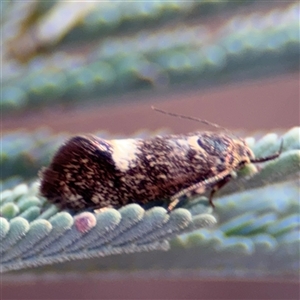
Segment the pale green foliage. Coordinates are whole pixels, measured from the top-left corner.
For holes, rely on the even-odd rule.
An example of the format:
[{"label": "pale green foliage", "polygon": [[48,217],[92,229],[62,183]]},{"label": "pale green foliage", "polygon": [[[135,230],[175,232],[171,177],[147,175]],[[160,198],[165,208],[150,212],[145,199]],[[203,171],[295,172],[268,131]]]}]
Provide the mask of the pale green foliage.
[{"label": "pale green foliage", "polygon": [[[251,166],[241,172],[238,177],[216,195],[214,217],[212,208],[208,204],[207,198],[201,197],[188,202],[184,208],[176,209],[169,215],[163,207],[154,207],[146,211],[137,204],[130,204],[118,210],[109,209],[96,213],[85,211],[74,216],[66,211],[59,211],[38,195],[38,182],[31,185],[22,184],[1,193],[0,202],[1,215],[0,222],[1,254],[1,272],[77,259],[106,256],[114,254],[133,253],[156,250],[169,250],[171,244],[170,258],[174,252],[182,256],[182,249],[185,249],[184,259],[179,265],[214,269],[221,266],[223,271],[238,265],[247,269],[262,266],[265,271],[270,270],[289,272],[295,274],[299,265],[297,258],[299,254],[299,197],[298,176],[300,169],[300,128],[293,128],[281,137],[284,142],[284,149],[279,159],[268,162],[258,171],[255,167]],[[264,156],[279,150],[280,138],[270,133],[256,143],[251,138],[249,144],[254,150],[257,156]],[[152,260],[145,259],[140,267],[150,266]],[[167,260],[161,262],[161,267],[170,267]],[[249,267],[249,258],[255,262]],[[202,229],[214,225],[214,229]],[[122,259],[123,256],[117,256],[114,260]],[[266,256],[272,257],[266,260]]]}]

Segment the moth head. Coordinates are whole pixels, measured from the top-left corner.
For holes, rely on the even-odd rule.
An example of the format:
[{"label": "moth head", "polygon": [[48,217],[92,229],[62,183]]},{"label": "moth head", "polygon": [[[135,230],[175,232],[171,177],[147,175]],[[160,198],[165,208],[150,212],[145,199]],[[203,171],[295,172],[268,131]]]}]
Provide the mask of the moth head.
[{"label": "moth head", "polygon": [[215,166],[219,172],[225,169],[232,170],[238,170],[242,168],[249,163],[254,159],[254,155],[252,151],[246,144],[243,140],[224,134],[213,133],[209,132],[199,134],[198,136],[190,136],[188,139],[189,146],[197,152],[200,152],[201,154],[206,160],[211,162],[211,168]]},{"label": "moth head", "polygon": [[235,139],[234,142],[234,147],[235,159],[234,164],[235,164],[234,168],[239,170],[240,169],[241,169],[252,162],[255,158],[255,156],[253,152],[249,147],[244,140],[240,139]]},{"label": "moth head", "polygon": [[238,153],[238,165],[237,169],[241,169],[242,168],[246,165],[251,163],[255,164],[257,163],[261,163],[273,160],[279,157],[282,152],[283,148],[283,140],[281,140],[280,146],[277,152],[274,153],[264,157],[255,157],[254,153],[253,152],[247,145],[244,140],[239,140],[235,142],[236,147],[237,151],[235,152]]}]

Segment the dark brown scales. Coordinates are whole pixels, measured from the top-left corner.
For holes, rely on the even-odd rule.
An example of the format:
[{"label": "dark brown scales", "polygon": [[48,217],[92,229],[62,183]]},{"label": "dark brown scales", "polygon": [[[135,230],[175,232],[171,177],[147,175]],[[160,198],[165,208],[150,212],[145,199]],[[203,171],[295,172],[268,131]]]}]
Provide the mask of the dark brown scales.
[{"label": "dark brown scales", "polygon": [[[201,187],[203,191],[211,190],[212,194],[230,179],[232,172],[255,160],[252,152],[242,141],[223,134],[204,132],[185,135],[170,135],[163,137],[158,136],[145,140],[140,139],[124,141],[107,141],[94,136],[77,136],[72,138],[58,150],[49,167],[44,169],[40,172],[41,182],[40,190],[42,195],[62,208],[67,208],[75,210],[83,210],[89,208],[96,209],[111,206],[116,208],[133,202],[144,203],[157,199],[171,199],[169,210],[173,209],[184,195],[188,195],[195,192]],[[120,147],[125,144],[135,150],[131,156],[126,154]]]}]

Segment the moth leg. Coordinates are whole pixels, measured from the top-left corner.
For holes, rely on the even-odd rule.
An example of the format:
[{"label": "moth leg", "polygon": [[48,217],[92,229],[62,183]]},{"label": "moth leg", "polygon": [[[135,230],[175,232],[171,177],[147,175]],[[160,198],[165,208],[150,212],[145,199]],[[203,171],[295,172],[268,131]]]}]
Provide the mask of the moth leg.
[{"label": "moth leg", "polygon": [[201,194],[205,192],[208,188],[213,187],[209,198],[209,202],[214,208],[214,205],[212,201],[212,198],[215,192],[223,186],[232,178],[232,174],[229,171],[225,170],[219,174],[210,178],[206,179],[205,179],[182,190],[171,197],[169,206],[168,207],[167,211],[170,212],[183,200],[182,197],[185,196],[189,196],[194,193],[199,194]]},{"label": "moth leg", "polygon": [[227,176],[220,181],[214,185],[210,193],[209,200],[210,205],[214,208],[215,208],[215,206],[213,202],[213,197],[215,193],[227,183],[231,180],[232,176],[233,175],[229,175]]},{"label": "moth leg", "polygon": [[[182,197],[184,196],[188,196],[189,195],[189,191],[187,194],[183,195],[182,196],[180,192],[171,197],[170,202],[169,206],[168,204],[167,212],[170,213],[179,203],[183,201]],[[180,196],[177,196],[178,195]]]}]

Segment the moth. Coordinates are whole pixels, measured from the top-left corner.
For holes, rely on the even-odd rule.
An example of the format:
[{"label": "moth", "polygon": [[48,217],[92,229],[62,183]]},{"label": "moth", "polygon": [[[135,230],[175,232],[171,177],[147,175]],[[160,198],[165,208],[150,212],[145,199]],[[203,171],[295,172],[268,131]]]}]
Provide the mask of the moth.
[{"label": "moth", "polygon": [[[124,139],[106,140],[93,135],[80,135],[72,137],[61,146],[55,154],[49,167],[42,169],[39,174],[41,180],[40,193],[51,202],[63,209],[70,209],[76,211],[88,209],[98,209],[106,207],[113,207],[118,208],[130,203],[145,204],[156,199],[168,199],[169,203],[168,208],[169,212],[178,206],[181,201],[195,194],[202,194],[210,190],[209,202],[214,208],[213,199],[215,192],[236,176],[236,172],[251,163],[260,163],[276,159],[282,151],[283,142],[278,152],[266,157],[255,158],[254,154],[243,140],[226,133],[204,132],[194,132],[194,133],[160,136],[155,136],[148,139]],[[166,112],[162,110],[153,108],[159,112],[173,116],[199,121],[220,128],[222,127],[204,120]]]}]

